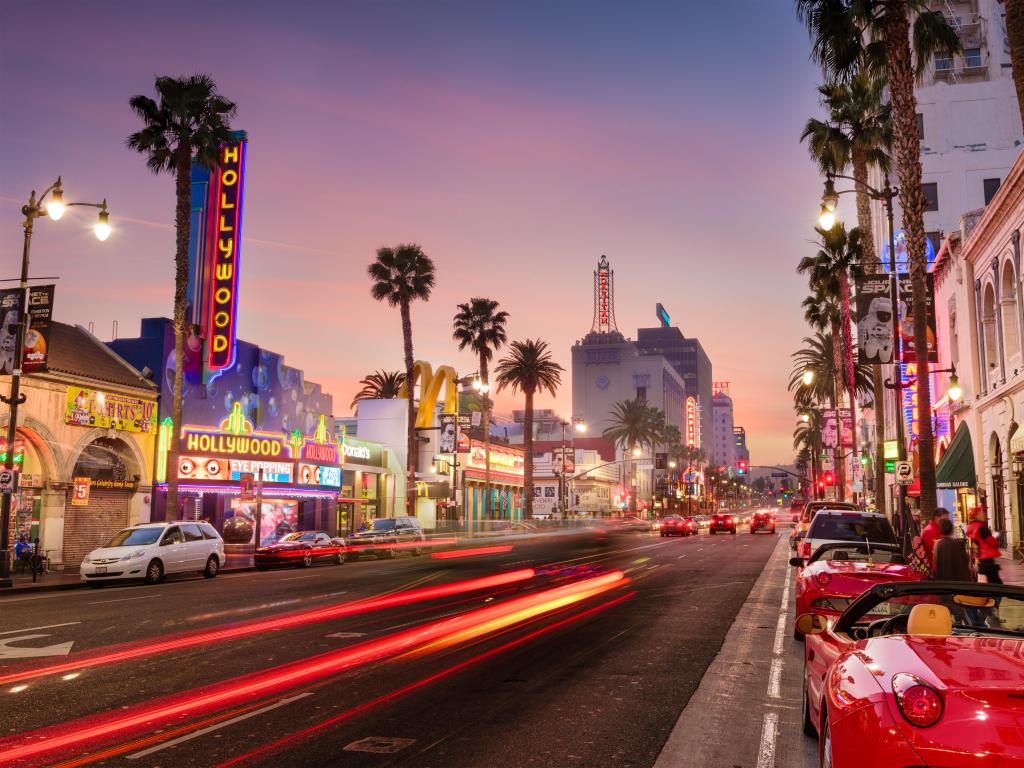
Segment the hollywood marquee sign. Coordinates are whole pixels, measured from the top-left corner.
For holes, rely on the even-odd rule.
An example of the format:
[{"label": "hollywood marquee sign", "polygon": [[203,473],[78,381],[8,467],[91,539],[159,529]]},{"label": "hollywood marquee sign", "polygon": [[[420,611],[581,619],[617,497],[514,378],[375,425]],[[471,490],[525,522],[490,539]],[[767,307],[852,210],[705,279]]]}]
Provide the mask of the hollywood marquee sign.
[{"label": "hollywood marquee sign", "polygon": [[238,276],[243,183],[247,141],[222,145],[215,180],[211,180],[209,209],[212,217],[209,228],[211,239],[208,252],[212,268],[207,320],[208,348],[207,368],[213,373],[228,368],[234,363],[236,331]]},{"label": "hollywood marquee sign", "polygon": [[276,436],[249,434],[234,434],[219,432],[209,432],[195,431],[187,428],[183,430],[182,445],[183,452],[231,456],[247,456],[276,458],[290,455],[286,452],[288,448],[283,436]]}]

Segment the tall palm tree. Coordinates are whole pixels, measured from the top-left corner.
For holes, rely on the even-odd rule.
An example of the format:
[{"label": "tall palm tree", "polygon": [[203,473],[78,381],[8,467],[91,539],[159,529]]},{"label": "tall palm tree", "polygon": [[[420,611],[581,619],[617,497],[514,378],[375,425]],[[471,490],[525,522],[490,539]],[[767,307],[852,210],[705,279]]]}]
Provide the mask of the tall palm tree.
[{"label": "tall palm tree", "polygon": [[660,440],[664,430],[664,416],[660,410],[639,399],[619,401],[613,407],[609,415],[610,424],[603,432],[603,436],[613,442],[623,452],[625,464],[625,473],[629,484],[631,512],[636,509],[636,495],[632,483],[631,463],[632,453],[635,448],[650,447]]},{"label": "tall palm tree", "polygon": [[1022,126],[1024,126],[1024,0],[1003,0],[1005,8],[1005,17],[1011,60],[1012,69]]},{"label": "tall palm tree", "polygon": [[182,421],[182,403],[187,291],[189,283],[189,251],[191,205],[191,174],[193,163],[209,168],[217,167],[219,146],[233,141],[230,120],[236,115],[236,105],[221,95],[211,77],[203,73],[184,78],[158,76],[155,81],[156,99],[141,94],[129,98],[130,109],[143,121],[143,128],[127,137],[126,143],[129,148],[146,155],[147,167],[156,174],[174,173],[176,195],[175,218],[176,237],[173,324],[175,340],[175,368],[173,380],[171,443],[166,461],[173,470],[167,473],[167,514],[177,518],[178,463]]},{"label": "tall palm tree", "polygon": [[[889,89],[893,129],[893,147],[899,181],[904,230],[906,234],[912,291],[912,309],[915,339],[927,339],[927,265],[923,214],[925,205],[923,192],[914,85],[937,53],[962,53],[961,41],[943,14],[929,9],[929,0],[796,0],[797,16],[807,24],[812,40],[812,56],[824,67],[827,76],[843,77],[865,66],[876,73],[883,66]],[[934,450],[927,346],[921,343],[917,348],[920,487],[920,503],[923,518],[930,518],[936,507]]]},{"label": "tall palm tree", "polygon": [[514,341],[510,344],[509,353],[499,361],[496,370],[496,380],[499,391],[510,387],[513,394],[521,390],[525,398],[524,431],[524,517],[529,520],[533,515],[533,441],[534,397],[537,392],[547,391],[553,396],[561,382],[561,372],[565,370],[552,359],[547,343],[540,340],[528,339],[524,342]]},{"label": "tall palm tree", "polygon": [[373,399],[395,399],[399,397],[402,387],[406,380],[405,374],[399,371],[379,370],[366,376],[358,382],[363,386],[355,395],[350,407],[354,409],[359,401]]},{"label": "tall palm tree", "polygon": [[453,318],[453,339],[458,342],[460,350],[469,348],[478,355],[482,400],[482,425],[484,436],[485,464],[485,514],[489,517],[491,512],[490,437],[489,426],[488,365],[494,354],[507,340],[506,326],[509,316],[507,312],[498,309],[500,303],[495,300],[477,297],[458,305],[458,310]]},{"label": "tall palm tree", "polygon": [[408,416],[407,499],[408,513],[412,514],[415,507],[415,477],[418,461],[418,444],[416,438],[413,368],[414,364],[410,306],[414,300],[428,301],[435,283],[435,265],[418,244],[401,244],[394,247],[382,247],[377,250],[375,261],[368,266],[367,272],[372,282],[371,294],[375,300],[387,302],[391,306],[399,307],[402,327],[405,370],[405,381],[409,382],[408,393]]}]

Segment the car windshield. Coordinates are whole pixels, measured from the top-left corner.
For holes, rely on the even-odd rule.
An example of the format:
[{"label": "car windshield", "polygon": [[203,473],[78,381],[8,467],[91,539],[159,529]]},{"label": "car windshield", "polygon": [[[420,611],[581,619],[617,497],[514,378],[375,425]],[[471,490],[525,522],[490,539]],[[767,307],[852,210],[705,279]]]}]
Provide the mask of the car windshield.
[{"label": "car windshield", "polygon": [[316,533],[306,532],[295,532],[287,535],[280,540],[285,542],[289,541],[313,541],[316,537]]},{"label": "car windshield", "polygon": [[840,515],[820,515],[816,516],[808,533],[808,539],[817,539],[847,541],[867,541],[883,543],[896,543],[895,535],[890,523],[884,517],[870,517],[852,514],[842,514]]},{"label": "car windshield", "polygon": [[372,531],[386,531],[394,529],[396,526],[396,519],[386,518],[388,519],[378,519],[373,521]]},{"label": "car windshield", "polygon": [[[895,594],[870,606],[862,605],[861,610],[853,609],[854,613],[844,614],[841,626],[850,628],[851,635],[856,639],[893,634],[907,634],[910,615],[915,607],[921,605],[939,606],[940,615],[948,610],[951,622],[951,634],[961,636],[983,636],[1024,638],[1024,590],[1014,590],[1021,593],[1015,596],[987,594],[985,584],[965,583],[964,589],[924,587],[908,594]],[[944,634],[944,632],[932,629],[927,634]]]},{"label": "car windshield", "polygon": [[148,528],[124,529],[118,533],[107,543],[106,547],[113,547],[146,545],[154,544],[157,540],[164,529],[162,528],[153,527]]}]

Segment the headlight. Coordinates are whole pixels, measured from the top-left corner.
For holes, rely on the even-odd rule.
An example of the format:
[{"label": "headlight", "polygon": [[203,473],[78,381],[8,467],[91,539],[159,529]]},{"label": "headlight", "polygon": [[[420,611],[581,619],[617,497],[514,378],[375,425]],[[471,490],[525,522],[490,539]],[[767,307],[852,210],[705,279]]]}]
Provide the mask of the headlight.
[{"label": "headlight", "polygon": [[90,556],[91,558],[91,553],[85,556],[82,561],[84,563],[90,563],[91,561]]},{"label": "headlight", "polygon": [[141,549],[124,556],[119,560],[123,561],[127,561],[139,558],[143,556],[147,552]]}]

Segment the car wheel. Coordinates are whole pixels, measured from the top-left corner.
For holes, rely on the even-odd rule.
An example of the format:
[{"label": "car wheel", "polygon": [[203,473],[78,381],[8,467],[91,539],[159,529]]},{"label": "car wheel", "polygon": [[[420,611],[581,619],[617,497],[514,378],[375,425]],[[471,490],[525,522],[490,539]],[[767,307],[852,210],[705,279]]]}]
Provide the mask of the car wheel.
[{"label": "car wheel", "polygon": [[307,552],[303,557],[301,563],[301,567],[306,568],[310,568],[313,564],[313,558],[312,554]]},{"label": "car wheel", "polygon": [[819,752],[821,768],[832,768],[833,764],[832,755],[832,742],[830,732],[830,725],[828,720],[827,711],[822,711],[822,725],[821,732],[819,736]]},{"label": "car wheel", "polygon": [[709,535],[715,535],[716,531],[712,530],[709,530]]},{"label": "car wheel", "polygon": [[346,557],[344,549],[336,554],[335,559],[335,565],[341,565],[345,563]]},{"label": "car wheel", "polygon": [[161,561],[154,559],[149,564],[146,571],[145,582],[149,584],[154,584],[163,580],[164,576],[164,569]]},{"label": "car wheel", "polygon": [[95,581],[89,581],[91,582],[86,582],[88,587],[94,589],[98,589],[102,587],[104,583]]},{"label": "car wheel", "polygon": [[255,568],[259,571],[265,571],[267,570],[267,566],[265,565],[256,565]]},{"label": "car wheel", "polygon": [[219,572],[219,559],[215,556],[211,555],[208,559],[205,567],[202,573],[205,578],[210,579],[215,578]]},{"label": "car wheel", "polygon": [[734,528],[731,532],[732,535],[735,535],[736,534],[736,530]]},{"label": "car wheel", "polygon": [[817,730],[812,721],[809,706],[809,702],[807,693],[806,658],[805,656],[802,692],[803,731],[806,736],[816,739],[818,735]]}]

